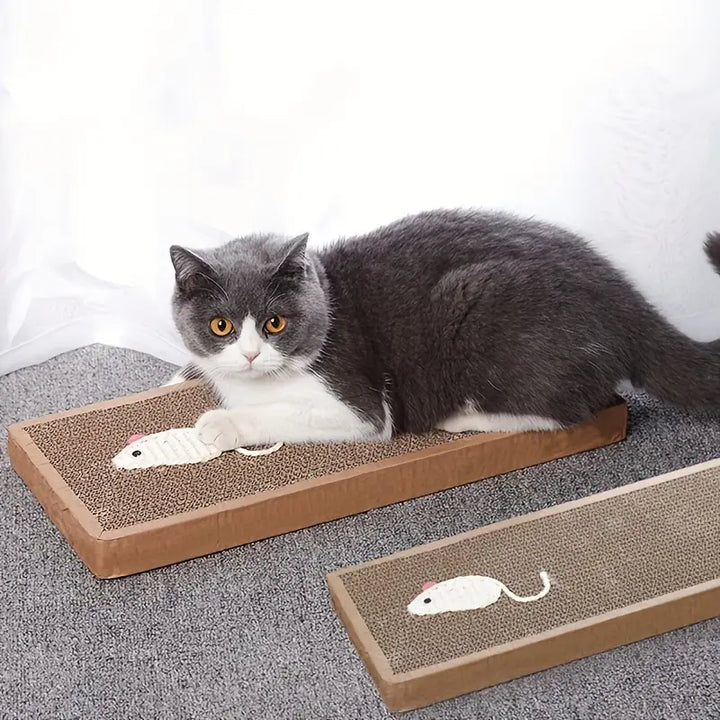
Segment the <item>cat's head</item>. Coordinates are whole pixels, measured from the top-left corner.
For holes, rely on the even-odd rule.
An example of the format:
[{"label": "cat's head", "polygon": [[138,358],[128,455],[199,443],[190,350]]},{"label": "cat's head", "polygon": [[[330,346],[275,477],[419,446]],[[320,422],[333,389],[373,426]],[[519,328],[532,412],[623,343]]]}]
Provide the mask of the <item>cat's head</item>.
[{"label": "cat's head", "polygon": [[277,372],[297,370],[305,366],[320,352],[329,324],[329,314],[320,264],[307,250],[307,234],[290,240],[268,235],[242,238],[210,250],[194,251],[177,246],[169,248],[175,271],[176,281],[172,304],[175,323],[187,347],[195,357],[195,362],[211,378],[241,375],[249,379]]}]

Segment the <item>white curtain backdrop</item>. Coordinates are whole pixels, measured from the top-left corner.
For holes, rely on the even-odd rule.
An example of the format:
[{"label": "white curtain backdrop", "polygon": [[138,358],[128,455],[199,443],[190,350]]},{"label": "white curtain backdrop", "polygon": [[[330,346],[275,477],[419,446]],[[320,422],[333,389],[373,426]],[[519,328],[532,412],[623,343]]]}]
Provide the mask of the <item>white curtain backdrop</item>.
[{"label": "white curtain backdrop", "polygon": [[168,312],[173,277],[167,249],[172,242],[202,248],[251,231],[309,232],[316,247],[337,236],[361,232],[411,212],[442,206],[480,206],[502,208],[559,222],[585,234],[623,269],[677,326],[700,340],[720,336],[720,283],[702,257],[704,232],[720,227],[720,6],[717,0],[605,2],[444,2],[192,1],[143,2],[0,0],[0,375],[94,341],[134,348],[180,364],[186,357]]}]

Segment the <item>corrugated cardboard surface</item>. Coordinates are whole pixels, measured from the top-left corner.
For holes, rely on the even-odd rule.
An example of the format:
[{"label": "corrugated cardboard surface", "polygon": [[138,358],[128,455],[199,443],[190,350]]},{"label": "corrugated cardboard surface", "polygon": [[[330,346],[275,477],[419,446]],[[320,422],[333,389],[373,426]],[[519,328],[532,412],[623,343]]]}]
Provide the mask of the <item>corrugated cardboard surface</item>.
[{"label": "corrugated cardboard surface", "polygon": [[37,446],[105,530],[113,530],[203,508],[224,502],[339,472],[464,438],[439,431],[420,436],[405,435],[388,442],[287,445],[271,455],[250,458],[230,451],[207,463],[128,471],[115,469],[110,460],[124,445],[129,436],[138,432],[148,434],[174,427],[192,426],[202,412],[215,406],[215,401],[205,385],[196,385],[171,394],[148,399],[143,402],[106,408],[54,419],[28,427],[27,431]]},{"label": "corrugated cardboard surface", "polygon": [[[425,674],[426,697],[445,697],[432,668],[447,669],[448,664],[547,633],[597,617],[608,617],[645,602],[717,581],[720,588],[720,464],[716,463],[698,470],[674,475],[665,482],[645,483],[556,508],[482,530],[338,573],[333,581],[342,586],[339,609],[367,658],[367,647],[374,648],[371,671],[385,681],[404,674]],[[462,575],[487,575],[499,579],[519,595],[531,595],[543,588],[538,573],[542,568],[550,574],[553,583],[549,594],[542,600],[522,605],[504,597],[485,609],[419,617],[411,615],[405,608],[427,580],[441,581]],[[528,645],[531,671],[564,661],[560,656],[531,658],[543,651]],[[678,625],[658,605],[657,632],[669,622],[671,627],[681,626],[688,615],[678,612]],[[487,679],[478,674],[464,691],[485,686]],[[575,658],[598,650],[591,645],[573,654]],[[406,707],[415,707],[411,692],[403,701]],[[517,676],[509,669],[509,675],[494,682]],[[720,615],[720,593],[716,612]]]},{"label": "corrugated cardboard surface", "polygon": [[[437,549],[358,570],[343,576],[344,584],[395,673],[403,673],[518,639],[720,577],[720,467],[655,487],[495,531]],[[443,580],[462,575],[487,575],[499,579],[518,595],[531,595],[543,589],[538,571],[545,568],[554,580],[551,592],[541,601],[521,605],[504,597],[485,610],[420,617],[410,616],[405,607],[427,580]]]},{"label": "corrugated cardboard surface", "polygon": [[305,527],[616,442],[625,437],[628,410],[622,402],[599,413],[594,421],[561,432],[451,435],[436,432],[421,436],[401,436],[387,443],[287,445],[273,455],[251,458],[231,452],[204,464],[126,471],[114,469],[110,461],[132,434],[192,425],[201,413],[215,404],[212,395],[199,382],[190,382],[14,425],[9,430],[9,453],[14,466],[77,553],[95,574],[105,578],[127,575]]}]

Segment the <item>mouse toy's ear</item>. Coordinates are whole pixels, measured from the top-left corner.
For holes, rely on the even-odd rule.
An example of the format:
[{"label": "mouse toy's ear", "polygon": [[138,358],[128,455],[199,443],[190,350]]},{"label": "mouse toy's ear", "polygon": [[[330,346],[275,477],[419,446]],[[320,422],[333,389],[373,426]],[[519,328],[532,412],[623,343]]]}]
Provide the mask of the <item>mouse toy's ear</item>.
[{"label": "mouse toy's ear", "polygon": [[170,249],[170,255],[174,267],[177,286],[182,294],[189,296],[201,291],[217,291],[218,289],[224,293],[214,270],[210,264],[204,260],[195,252],[174,244]]},{"label": "mouse toy's ear", "polygon": [[304,277],[306,269],[306,253],[309,234],[305,233],[296,237],[287,243],[282,250],[281,259],[275,271],[274,275],[292,278],[299,278]]},{"label": "mouse toy's ear", "polygon": [[145,436],[143,433],[136,433],[129,437],[127,441],[126,440],[126,445],[128,445],[140,439]]},{"label": "mouse toy's ear", "polygon": [[422,589],[424,591],[438,584],[437,583],[436,581],[428,581],[423,584]]}]

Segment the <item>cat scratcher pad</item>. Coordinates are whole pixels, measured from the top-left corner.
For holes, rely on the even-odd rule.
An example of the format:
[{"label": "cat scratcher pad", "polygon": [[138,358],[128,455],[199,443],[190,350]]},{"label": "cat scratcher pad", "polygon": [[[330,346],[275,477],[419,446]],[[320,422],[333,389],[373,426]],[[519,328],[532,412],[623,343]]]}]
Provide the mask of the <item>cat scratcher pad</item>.
[{"label": "cat scratcher pad", "polygon": [[199,415],[216,404],[206,385],[192,381],[21,423],[9,427],[9,453],[14,466],[73,548],[94,574],[100,577],[118,577],[177,562],[371,509],[615,442],[625,437],[627,410],[622,402],[601,412],[593,422],[561,432],[454,436],[439,432],[420,436],[404,435],[390,442],[287,445],[271,455],[251,458],[229,451],[205,463],[167,466],[138,470],[116,470],[111,461],[134,433],[151,433],[193,425]]},{"label": "cat scratcher pad", "polygon": [[[334,605],[390,710],[414,709],[720,615],[720,461],[714,461],[536,512],[330,574],[327,580]],[[510,595],[495,582],[504,583]]]}]

